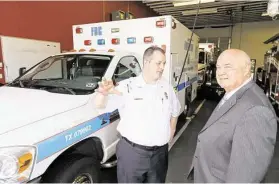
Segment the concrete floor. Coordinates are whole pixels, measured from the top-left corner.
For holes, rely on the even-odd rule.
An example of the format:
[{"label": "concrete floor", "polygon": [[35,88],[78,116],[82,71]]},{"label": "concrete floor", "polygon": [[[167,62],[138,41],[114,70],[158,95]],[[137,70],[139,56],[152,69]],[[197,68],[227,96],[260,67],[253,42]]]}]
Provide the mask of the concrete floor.
[{"label": "concrete floor", "polygon": [[[176,183],[180,183],[187,182],[186,177],[188,170],[189,170],[196,145],[196,141],[198,133],[202,128],[205,124],[208,118],[217,104],[217,102],[211,101],[206,101],[203,106],[200,110],[197,115],[191,122],[173,146],[169,153],[169,167],[167,177],[167,182]],[[278,136],[275,153],[273,160],[267,175],[266,181],[269,183],[279,183],[279,136]],[[106,169],[102,171],[102,182],[107,183],[116,183],[117,181],[116,172],[116,168],[112,168],[110,169]],[[180,128],[184,122],[179,122],[179,126]]]}]

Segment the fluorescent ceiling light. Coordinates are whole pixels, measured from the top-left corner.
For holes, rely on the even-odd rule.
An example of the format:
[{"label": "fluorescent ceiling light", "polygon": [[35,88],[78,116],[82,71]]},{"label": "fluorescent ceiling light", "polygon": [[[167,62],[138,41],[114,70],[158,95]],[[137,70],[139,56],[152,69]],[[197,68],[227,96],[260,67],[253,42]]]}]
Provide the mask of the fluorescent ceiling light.
[{"label": "fluorescent ceiling light", "polygon": [[[205,14],[218,13],[217,8],[207,8],[205,9],[201,9],[199,10],[199,14]],[[195,15],[197,12],[197,10],[189,10],[187,11],[183,11],[182,14],[185,15]]]},{"label": "fluorescent ceiling light", "polygon": [[215,2],[215,0],[185,0],[186,1],[179,1],[175,2],[174,0],[173,5],[176,6],[184,6],[198,4],[199,2],[200,1],[202,2],[200,3],[206,3]]}]

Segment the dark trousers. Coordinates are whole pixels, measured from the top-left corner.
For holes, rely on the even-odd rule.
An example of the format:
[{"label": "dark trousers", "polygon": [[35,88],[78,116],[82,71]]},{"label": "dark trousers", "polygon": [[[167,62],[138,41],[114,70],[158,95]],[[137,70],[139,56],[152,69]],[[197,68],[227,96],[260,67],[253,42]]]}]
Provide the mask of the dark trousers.
[{"label": "dark trousers", "polygon": [[122,137],[117,145],[116,151],[116,155],[118,160],[117,169],[117,174],[118,182],[121,183],[163,183],[165,182],[168,166],[168,143],[164,146],[153,149],[152,150],[143,148],[137,145],[132,143],[128,140],[124,140],[126,139]]}]

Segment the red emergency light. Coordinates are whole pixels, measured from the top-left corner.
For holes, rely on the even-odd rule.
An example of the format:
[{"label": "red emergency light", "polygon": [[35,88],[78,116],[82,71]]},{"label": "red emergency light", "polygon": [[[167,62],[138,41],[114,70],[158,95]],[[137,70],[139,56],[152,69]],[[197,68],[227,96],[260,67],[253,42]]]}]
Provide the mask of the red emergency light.
[{"label": "red emergency light", "polygon": [[120,42],[119,38],[113,38],[111,41],[112,44],[119,44]]},{"label": "red emergency light", "polygon": [[91,40],[84,40],[84,45],[88,46],[91,45]]},{"label": "red emergency light", "polygon": [[144,37],[144,43],[152,43],[153,41],[153,37],[151,36],[147,37]]},{"label": "red emergency light", "polygon": [[79,34],[83,33],[83,29],[79,27],[76,28],[76,33]]},{"label": "red emergency light", "polygon": [[212,45],[208,45],[208,48],[212,48]]},{"label": "red emergency light", "polygon": [[161,28],[166,26],[166,24],[165,20],[158,20],[160,21],[156,21],[156,27],[157,27]]}]

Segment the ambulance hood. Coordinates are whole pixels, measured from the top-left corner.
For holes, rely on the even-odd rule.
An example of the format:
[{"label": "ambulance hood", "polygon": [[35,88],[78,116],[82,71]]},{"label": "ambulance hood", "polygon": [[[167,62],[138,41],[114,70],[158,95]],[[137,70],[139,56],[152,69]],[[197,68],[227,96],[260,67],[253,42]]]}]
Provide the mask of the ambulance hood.
[{"label": "ambulance hood", "polygon": [[41,90],[22,88],[1,86],[0,89],[0,126],[0,134],[4,133],[29,124],[60,113],[65,112],[83,105],[86,104],[89,98],[88,96],[78,95],[69,95],[53,93]]}]

